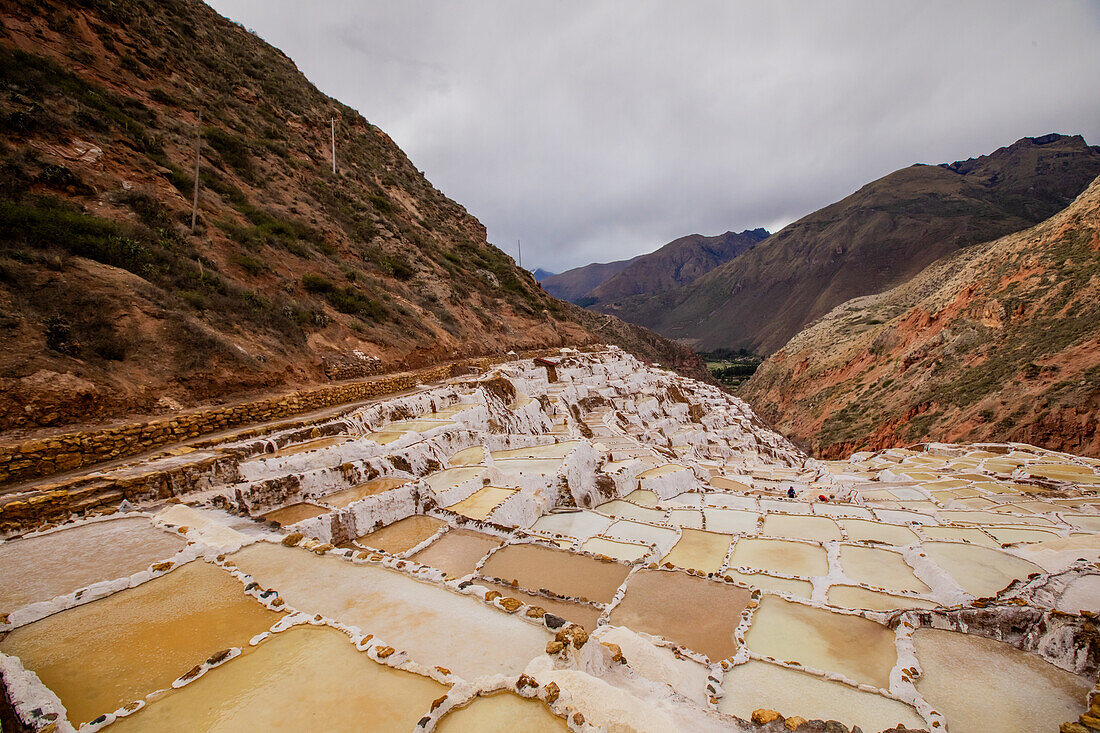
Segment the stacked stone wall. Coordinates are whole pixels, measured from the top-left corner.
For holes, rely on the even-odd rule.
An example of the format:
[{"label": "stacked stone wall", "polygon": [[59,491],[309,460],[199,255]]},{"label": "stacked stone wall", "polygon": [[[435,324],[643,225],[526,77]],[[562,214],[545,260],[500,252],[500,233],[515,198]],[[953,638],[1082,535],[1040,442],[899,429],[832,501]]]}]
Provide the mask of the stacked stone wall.
[{"label": "stacked stone wall", "polygon": [[485,370],[497,363],[558,352],[554,348],[525,353],[470,359],[412,371],[388,374],[361,381],[334,384],[236,404],[204,408],[145,421],[27,440],[20,443],[0,445],[0,485],[44,477],[142,453],[164,445],[178,443],[207,434],[341,405],[359,402],[412,389],[421,384],[438,381],[476,369]]}]

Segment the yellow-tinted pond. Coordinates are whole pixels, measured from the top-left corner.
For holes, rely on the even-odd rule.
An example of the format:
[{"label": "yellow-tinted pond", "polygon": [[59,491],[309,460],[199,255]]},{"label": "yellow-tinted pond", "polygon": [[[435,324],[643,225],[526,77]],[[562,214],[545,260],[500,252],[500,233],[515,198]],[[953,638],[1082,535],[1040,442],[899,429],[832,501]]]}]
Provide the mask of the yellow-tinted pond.
[{"label": "yellow-tinted pond", "polygon": [[733,656],[738,648],[733,633],[740,621],[740,615],[747,605],[751,594],[749,590],[732,585],[679,572],[640,570],[630,578],[624,598],[612,611],[609,618],[610,623],[658,636],[707,655],[713,661]]},{"label": "yellow-tinted pond", "polygon": [[888,590],[926,592],[930,590],[927,585],[917,578],[908,564],[906,564],[901,554],[887,550],[857,545],[844,544],[840,549],[840,560],[846,576],[855,582],[870,585]]},{"label": "yellow-tinted pond", "polygon": [[916,687],[936,709],[945,715],[950,733],[981,733],[985,731],[1056,731],[1063,722],[1075,720],[1086,709],[1085,700],[1092,682],[1060,669],[1038,657],[1021,651],[1005,643],[958,632],[920,628],[913,633],[913,641],[922,672]]},{"label": "yellow-tinted pond", "polygon": [[922,547],[931,559],[969,593],[977,597],[986,597],[994,595],[1016,579],[1023,578],[1033,572],[1040,572],[1040,568],[1026,561],[999,551],[975,545],[935,542],[925,542]]},{"label": "yellow-tinted pond", "polygon": [[599,537],[594,537],[587,540],[579,548],[584,551],[600,554],[620,560],[631,562],[638,560],[644,557],[650,552],[650,548],[645,545],[620,542]]},{"label": "yellow-tinted pond", "polygon": [[404,552],[420,544],[432,536],[443,527],[447,526],[447,523],[437,518],[423,515],[412,515],[372,532],[357,538],[357,542],[364,546],[395,554]]},{"label": "yellow-tinted pond", "polygon": [[886,611],[900,609],[922,609],[935,608],[938,604],[927,600],[904,597],[847,585],[834,585],[828,589],[828,602],[835,606],[857,609],[876,610]]},{"label": "yellow-tinted pond", "polygon": [[451,529],[439,539],[424,549],[411,556],[411,560],[440,569],[450,578],[458,578],[473,572],[477,562],[491,550],[502,543],[501,539],[468,529]]},{"label": "yellow-tinted pond", "polygon": [[564,721],[556,716],[538,699],[529,700],[507,692],[477,698],[468,706],[450,712],[440,720],[435,730],[441,733],[514,733],[518,728],[527,733],[557,733],[570,730]]},{"label": "yellow-tinted pond", "polygon": [[267,512],[260,517],[264,520],[276,522],[281,525],[289,525],[327,513],[332,510],[305,502],[301,502]]},{"label": "yellow-tinted pond", "polygon": [[484,486],[465,499],[447,507],[449,510],[472,519],[482,520],[487,519],[494,509],[514,494],[516,490],[491,486]]},{"label": "yellow-tinted pond", "polygon": [[801,598],[810,599],[812,592],[812,585],[809,581],[776,577],[762,572],[752,573],[746,573],[736,570],[727,570],[723,574],[727,577],[742,583],[765,590],[788,593]]},{"label": "yellow-tinted pond", "polygon": [[630,567],[620,563],[604,562],[588,556],[531,544],[508,545],[492,555],[486,562],[481,571],[483,575],[516,582],[519,586],[533,590],[545,589],[562,596],[582,598],[603,603],[610,602],[629,572]]},{"label": "yellow-tinted pond", "polygon": [[825,517],[801,515],[769,514],[765,516],[761,533],[765,535],[822,541],[841,540],[841,534],[834,520]]},{"label": "yellow-tinted pond", "polygon": [[0,612],[9,612],[35,602],[50,600],[100,581],[125,577],[146,569],[153,563],[171,557],[187,542],[181,537],[156,528],[145,517],[127,517],[82,524],[43,535],[0,544]]},{"label": "yellow-tinted pond", "polygon": [[430,707],[433,700],[446,692],[447,688],[428,678],[390,668],[371,660],[365,653],[357,651],[345,634],[327,627],[296,627],[275,635],[195,681],[110,726],[111,732],[190,733],[201,731],[372,731],[383,733],[399,730],[411,730]]},{"label": "yellow-tinted pond", "polygon": [[857,682],[865,682],[884,689],[889,686],[889,674],[896,662],[894,633],[886,627],[858,616],[840,614],[783,600],[775,596],[764,596],[746,635],[746,643],[752,651],[782,661],[794,661],[813,668],[840,673]]},{"label": "yellow-tinted pond", "polygon": [[584,627],[589,631],[594,631],[597,627],[598,620],[602,612],[600,608],[585,604],[549,598],[530,593],[518,588],[481,578],[477,578],[476,584],[501,592],[505,596],[514,598],[533,607],[538,607],[561,618]]},{"label": "yellow-tinted pond", "polygon": [[731,539],[729,535],[684,528],[680,539],[668,554],[661,561],[681,567],[713,573],[718,571],[724,563],[729,550]]},{"label": "yellow-tinted pond", "polygon": [[917,536],[908,527],[881,523],[859,519],[839,519],[839,523],[844,529],[851,541],[872,541],[897,546],[905,546],[918,541]]},{"label": "yellow-tinted pond", "polygon": [[765,708],[777,711],[787,717],[800,716],[807,719],[836,720],[848,726],[858,726],[865,731],[879,731],[895,727],[899,722],[911,729],[926,729],[925,723],[913,708],[901,702],[802,672],[761,661],[750,661],[732,669],[726,676],[723,685],[727,693],[719,704],[719,711],[748,720],[756,709]]},{"label": "yellow-tinted pond", "polygon": [[201,561],[195,561],[144,584],[47,617],[11,632],[0,643],[0,651],[17,657],[59,696],[68,711],[71,722],[79,725],[157,690],[169,687],[172,681],[217,652],[230,647],[246,646],[250,638],[272,626],[281,617],[244,593],[244,586],[226,571]]},{"label": "yellow-tinted pond", "polygon": [[826,575],[828,571],[828,563],[826,551],[819,546],[802,543],[779,540],[751,538],[741,538],[736,541],[729,565],[734,568],[743,566],[786,574],[810,577]]},{"label": "yellow-tinted pond", "polygon": [[408,483],[408,479],[389,477],[385,477],[371,480],[355,486],[320,497],[316,500],[338,508],[345,507],[366,497],[376,495],[404,485]]},{"label": "yellow-tinted pond", "polygon": [[452,466],[467,466],[479,464],[484,460],[485,454],[485,449],[481,446],[475,446],[458,451],[450,457],[448,463]]}]

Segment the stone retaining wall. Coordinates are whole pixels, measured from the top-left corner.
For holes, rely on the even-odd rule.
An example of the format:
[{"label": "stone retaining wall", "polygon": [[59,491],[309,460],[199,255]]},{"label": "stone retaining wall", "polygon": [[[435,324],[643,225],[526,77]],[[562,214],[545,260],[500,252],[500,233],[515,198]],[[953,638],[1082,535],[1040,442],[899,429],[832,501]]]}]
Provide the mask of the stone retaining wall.
[{"label": "stone retaining wall", "polygon": [[141,453],[157,447],[244,425],[260,423],[329,407],[358,402],[411,389],[422,383],[430,383],[468,372],[473,368],[484,370],[492,365],[516,359],[559,353],[559,349],[543,349],[522,354],[469,359],[413,371],[389,374],[362,381],[328,385],[263,399],[215,407],[107,428],[63,434],[0,446],[0,485],[43,477]]}]

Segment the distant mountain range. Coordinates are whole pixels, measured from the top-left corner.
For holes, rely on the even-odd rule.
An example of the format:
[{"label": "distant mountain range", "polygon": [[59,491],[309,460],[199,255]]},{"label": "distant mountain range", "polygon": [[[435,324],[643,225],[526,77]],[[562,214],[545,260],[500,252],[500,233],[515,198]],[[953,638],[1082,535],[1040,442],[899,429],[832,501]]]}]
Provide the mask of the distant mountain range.
[{"label": "distant mountain range", "polygon": [[904,445],[920,441],[1018,441],[1085,455],[1100,455],[1100,184],[1098,177],[1072,205],[1035,227],[965,249],[934,263],[908,282],[885,292],[855,299],[838,306],[767,359],[743,389],[741,395],[788,436],[802,442],[820,457],[844,457],[854,450]]},{"label": "distant mountain range", "polygon": [[553,276],[555,273],[549,271],[542,268],[536,268],[532,273],[536,281],[541,283],[544,280],[548,278]]},{"label": "distant mountain range", "polygon": [[750,249],[770,235],[764,228],[737,233],[729,232],[711,237],[695,234],[676,239],[653,252],[625,260],[608,263],[597,263],[573,269],[541,281],[548,293],[597,310],[615,307],[617,301],[637,295],[652,295],[690,284],[707,272]]},{"label": "distant mountain range", "polygon": [[986,156],[945,165],[913,165],[872,182],[846,198],[809,215],[686,284],[672,289],[639,290],[628,298],[629,286],[609,293],[593,285],[591,308],[618,316],[699,348],[745,348],[764,354],[773,353],[808,324],[851,298],[879,292],[909,280],[931,263],[966,246],[990,240],[1032,226],[1067,206],[1100,172],[1100,148],[1088,146],[1082,137],[1053,134],[1021,140]]}]

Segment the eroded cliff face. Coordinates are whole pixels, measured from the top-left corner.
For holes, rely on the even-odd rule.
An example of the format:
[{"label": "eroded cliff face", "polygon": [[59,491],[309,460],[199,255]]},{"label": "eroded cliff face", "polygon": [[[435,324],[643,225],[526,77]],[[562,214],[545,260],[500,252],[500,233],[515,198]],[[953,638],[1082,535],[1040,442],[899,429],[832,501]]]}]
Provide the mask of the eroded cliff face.
[{"label": "eroded cliff face", "polygon": [[1100,300],[1100,179],[1066,209],[1033,228],[974,247],[932,265],[907,284],[881,294],[848,301],[809,327],[767,360],[746,386],[743,396],[785,433],[823,456],[843,456],[855,449],[874,449],[926,440],[963,441],[989,440],[1018,441],[1088,455],[1100,455]]},{"label": "eroded cliff face", "polygon": [[[483,224],[432,186],[386,134],[354,110],[318,92],[283,53],[196,0],[86,2],[8,2],[0,22],[0,167],[0,334],[0,428],[50,426],[216,400],[286,385],[307,385],[356,371],[419,367],[448,359],[597,341],[605,323],[549,296],[503,252],[487,242]],[[644,359],[691,365],[691,352],[632,328],[613,326]],[[202,131],[197,222],[192,230],[196,133]],[[334,119],[338,165],[332,174],[329,143]]]}]

